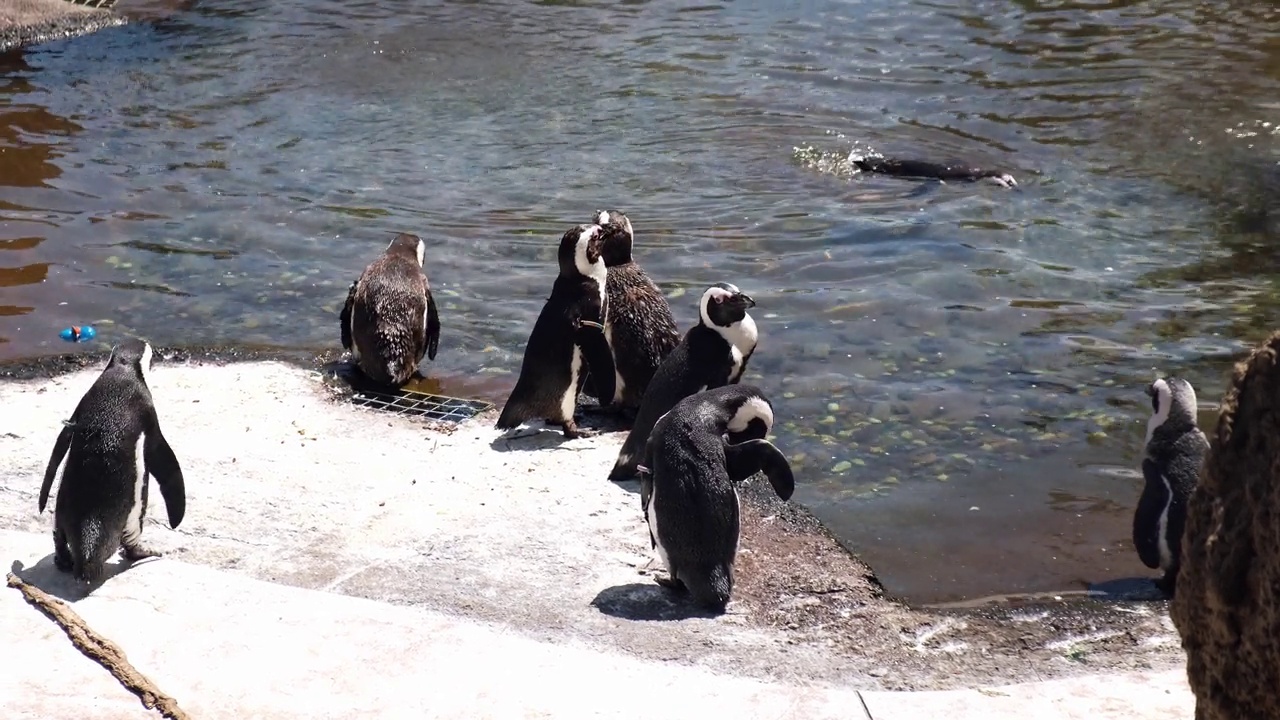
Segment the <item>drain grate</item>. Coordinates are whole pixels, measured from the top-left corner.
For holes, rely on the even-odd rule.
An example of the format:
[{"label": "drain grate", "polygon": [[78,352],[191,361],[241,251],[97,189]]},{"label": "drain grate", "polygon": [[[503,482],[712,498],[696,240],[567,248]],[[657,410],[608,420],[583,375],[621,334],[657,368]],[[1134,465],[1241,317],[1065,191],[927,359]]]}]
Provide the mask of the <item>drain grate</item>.
[{"label": "drain grate", "polygon": [[493,407],[491,403],[480,401],[428,394],[409,390],[394,392],[363,390],[355,393],[350,401],[356,405],[401,416],[426,418],[435,421],[456,424],[469,419]]}]

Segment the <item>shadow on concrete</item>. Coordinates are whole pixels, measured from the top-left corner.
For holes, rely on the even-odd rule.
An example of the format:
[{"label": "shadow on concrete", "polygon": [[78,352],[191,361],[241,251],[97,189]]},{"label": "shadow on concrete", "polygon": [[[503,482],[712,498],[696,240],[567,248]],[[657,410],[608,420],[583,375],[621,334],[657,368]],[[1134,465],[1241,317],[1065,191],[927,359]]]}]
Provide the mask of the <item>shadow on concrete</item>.
[{"label": "shadow on concrete", "polygon": [[681,596],[654,583],[631,583],[603,589],[590,603],[603,613],[609,616],[638,621],[669,621],[696,618],[714,618],[722,614],[709,611],[699,607],[686,596]]},{"label": "shadow on concrete", "polygon": [[1129,577],[1115,579],[1089,584],[1087,591],[1089,596],[1096,599],[1120,602],[1144,602],[1165,600],[1169,597],[1157,586],[1154,579],[1149,577]]},{"label": "shadow on concrete", "polygon": [[627,492],[634,494],[638,496],[640,492],[640,481],[638,477],[632,477],[634,478],[624,480],[610,481]]},{"label": "shadow on concrete", "polygon": [[102,576],[97,582],[86,583],[75,579],[70,572],[64,572],[56,568],[54,561],[54,554],[50,553],[31,567],[25,567],[21,561],[15,560],[11,566],[11,571],[22,580],[57,598],[73,603],[86,598],[109,580],[129,568],[132,564],[118,556],[104,564]]}]

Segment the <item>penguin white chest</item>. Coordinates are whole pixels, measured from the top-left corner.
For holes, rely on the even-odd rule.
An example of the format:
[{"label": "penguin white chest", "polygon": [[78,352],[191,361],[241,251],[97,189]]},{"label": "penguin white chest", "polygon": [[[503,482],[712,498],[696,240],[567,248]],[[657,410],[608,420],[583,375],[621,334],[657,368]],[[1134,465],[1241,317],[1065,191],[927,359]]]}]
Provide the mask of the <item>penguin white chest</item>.
[{"label": "penguin white chest", "polygon": [[143,489],[147,480],[145,461],[145,448],[146,436],[144,431],[139,437],[135,445],[135,473],[132,491],[132,499],[123,534],[124,542],[132,544],[137,542],[142,532],[142,516],[143,510],[142,499]]},{"label": "penguin white chest", "polygon": [[662,541],[662,537],[659,531],[659,520],[656,503],[657,491],[656,485],[654,485],[649,500],[649,505],[647,515],[648,525],[657,554],[666,569],[671,573],[671,566],[667,552],[664,547]]},{"label": "penguin white chest", "polygon": [[1166,496],[1158,521],[1158,535],[1157,539],[1161,569],[1166,570],[1173,566],[1173,557],[1168,541],[1168,515],[1174,499],[1172,485],[1162,472],[1160,478],[1164,488]]},{"label": "penguin white chest", "polygon": [[562,398],[561,407],[562,416],[567,420],[572,419],[574,415],[578,391],[578,383],[582,368],[583,357],[581,348],[574,342],[572,349],[572,354],[569,377],[569,383]]}]

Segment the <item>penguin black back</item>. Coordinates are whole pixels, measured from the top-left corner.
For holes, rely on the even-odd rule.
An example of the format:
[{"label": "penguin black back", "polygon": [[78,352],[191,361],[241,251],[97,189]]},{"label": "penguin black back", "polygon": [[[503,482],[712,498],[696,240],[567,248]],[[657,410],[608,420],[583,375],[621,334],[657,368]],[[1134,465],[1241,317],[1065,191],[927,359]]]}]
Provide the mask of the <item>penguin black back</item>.
[{"label": "penguin black back", "polygon": [[519,378],[504,406],[495,427],[504,430],[514,428],[528,421],[540,419],[560,425],[568,438],[589,436],[595,433],[578,428],[574,419],[578,391],[588,369],[595,371],[599,386],[613,396],[614,369],[603,325],[607,307],[605,288],[607,273],[601,253],[603,237],[599,225],[577,225],[562,236],[558,252],[559,273],[526,344]]},{"label": "penguin black back", "polygon": [[657,420],[681,400],[702,390],[738,383],[756,346],[758,334],[754,321],[747,312],[756,302],[732,284],[719,283],[708,288],[701,297],[699,307],[699,322],[687,332],[682,340],[660,364],[642,399],[634,422],[609,476],[610,481],[624,481],[634,476],[637,460]]},{"label": "penguin black back", "polygon": [[637,409],[660,363],[679,343],[680,335],[668,301],[656,285],[633,258],[634,233],[629,217],[617,211],[597,211],[596,219],[602,229],[603,243],[602,253],[607,269],[606,287],[608,310],[605,321],[605,332],[615,366],[615,389],[611,397],[601,397],[592,377],[588,385],[602,405],[612,404],[618,408]]},{"label": "penguin black back", "polygon": [[147,502],[147,474],[156,478],[164,498],[171,528],[179,526],[185,514],[185,486],[179,463],[161,432],[146,376],[153,356],[150,345],[136,338],[117,344],[105,369],[78,404],[70,420],[65,422],[49,459],[39,498],[39,511],[44,511],[54,479],[61,469],[54,524],[55,566],[83,581],[94,582],[101,576],[104,562],[122,545],[129,561],[159,555],[142,544],[140,538]]},{"label": "penguin black back", "polygon": [[1186,519],[1187,503],[1196,484],[1209,446],[1207,439],[1197,424],[1197,400],[1193,387],[1185,379],[1169,376],[1155,381],[1145,389],[1152,401],[1152,415],[1148,422],[1145,453],[1142,465],[1144,485],[1133,519],[1133,542],[1141,560],[1148,567],[1165,571],[1157,584],[1166,594],[1173,594],[1181,557],[1181,541]]},{"label": "penguin black back", "polygon": [[[645,447],[641,473],[641,502],[652,545],[669,571],[669,577],[658,582],[671,589],[690,592],[700,606],[722,613],[732,593],[734,564],[740,533],[740,504],[735,484],[763,469],[778,496],[787,501],[794,492],[794,475],[784,455],[763,437],[771,429],[774,419],[772,404],[757,387],[738,384],[708,390],[683,399],[657,422]],[[724,435],[748,432],[751,427],[760,427],[761,437],[733,445]]]},{"label": "penguin black back", "polygon": [[425,242],[415,234],[399,233],[390,243],[381,256],[368,265],[359,278],[351,284],[340,318],[341,341],[366,376],[378,383],[398,387],[412,378],[424,356],[434,360],[437,353],[441,326],[437,308],[424,270]]}]

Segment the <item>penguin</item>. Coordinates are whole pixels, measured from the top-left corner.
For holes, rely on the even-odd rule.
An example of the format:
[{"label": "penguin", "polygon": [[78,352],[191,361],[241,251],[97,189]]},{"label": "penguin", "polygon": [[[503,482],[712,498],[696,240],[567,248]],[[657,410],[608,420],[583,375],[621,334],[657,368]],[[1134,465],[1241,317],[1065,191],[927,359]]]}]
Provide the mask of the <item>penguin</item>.
[{"label": "penguin", "polygon": [[1149,568],[1163,570],[1163,576],[1155,583],[1166,595],[1173,596],[1180,563],[1181,542],[1189,498],[1195,488],[1209,445],[1205,435],[1197,426],[1197,401],[1193,387],[1185,379],[1169,376],[1155,381],[1145,389],[1152,401],[1152,415],[1148,421],[1145,453],[1142,469],[1145,482],[1133,519],[1133,543],[1142,562]]},{"label": "penguin", "polygon": [[574,419],[577,397],[589,368],[595,376],[597,385],[605,397],[613,398],[615,373],[604,329],[607,312],[606,280],[607,273],[602,251],[604,237],[602,228],[594,223],[572,227],[561,238],[558,254],[559,274],[526,344],[519,378],[504,406],[495,427],[507,431],[535,418],[561,426],[567,439],[595,436],[596,431],[579,428]]},{"label": "penguin", "polygon": [[630,218],[618,211],[597,211],[596,220],[604,235],[602,252],[607,270],[606,291],[609,311],[605,323],[605,336],[610,347],[615,369],[615,389],[612,398],[601,398],[594,387],[594,378],[588,380],[587,385],[602,404],[633,413],[637,411],[646,390],[659,364],[679,343],[680,335],[668,301],[656,285],[634,260],[632,253],[634,236]]},{"label": "penguin", "polygon": [[54,514],[54,564],[60,571],[71,572],[76,579],[93,585],[101,579],[105,562],[119,547],[130,562],[163,554],[140,543],[148,497],[148,476],[155,478],[163,496],[171,528],[177,528],[185,516],[185,481],[178,461],[162,433],[147,380],[152,358],[152,347],[143,340],[130,339],[115,346],[106,367],[80,401],[69,421],[64,421],[48,463],[39,496],[38,509],[43,513],[56,474],[60,479]]},{"label": "penguin", "polygon": [[969,181],[988,180],[1003,187],[1012,188],[1017,187],[1017,182],[1009,173],[999,170],[959,165],[948,165],[919,160],[901,159],[878,157],[852,158],[852,162],[860,171],[899,177],[934,179],[942,181]]},{"label": "penguin", "polygon": [[645,446],[643,460],[638,466],[641,477],[641,503],[652,547],[668,571],[668,577],[655,579],[660,585],[679,593],[688,592],[699,606],[716,613],[724,612],[732,592],[734,580],[733,567],[740,537],[740,499],[735,485],[762,470],[776,493],[783,501],[791,499],[795,484],[790,464],[778,448],[762,437],[733,445],[725,433],[746,432],[753,423],[761,424],[766,435],[774,423],[773,405],[757,386],[736,384],[714,388],[683,399],[660,418]]},{"label": "penguin", "polygon": [[616,483],[634,477],[638,459],[657,420],[684,398],[704,390],[738,383],[756,347],[758,336],[756,324],[746,310],[755,306],[755,301],[731,283],[716,283],[703,292],[699,304],[699,322],[687,331],[680,343],[660,364],[642,400],[634,422],[608,478]]},{"label": "penguin", "polygon": [[382,256],[370,263],[357,280],[350,285],[346,301],[340,314],[341,342],[367,377],[380,384],[400,387],[413,377],[424,355],[434,360],[437,353],[441,326],[436,305],[424,269],[425,242],[415,234],[399,233],[388,245]]}]

